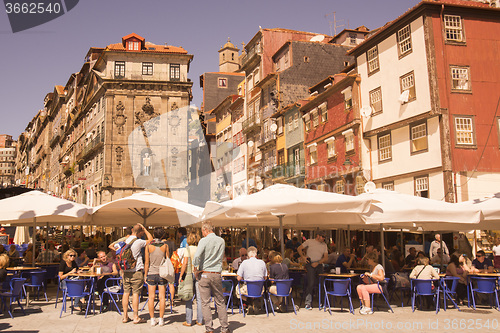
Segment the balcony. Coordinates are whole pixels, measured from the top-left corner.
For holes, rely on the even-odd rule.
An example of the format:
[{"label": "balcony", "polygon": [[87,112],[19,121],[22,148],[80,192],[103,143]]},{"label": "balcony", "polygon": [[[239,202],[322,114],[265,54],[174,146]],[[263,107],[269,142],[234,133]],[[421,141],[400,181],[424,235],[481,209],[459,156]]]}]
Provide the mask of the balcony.
[{"label": "balcony", "polygon": [[103,146],[104,139],[103,135],[99,134],[88,144],[85,147],[77,156],[77,161],[82,161],[88,156],[94,152],[98,149]]},{"label": "balcony", "polygon": [[261,51],[260,49],[260,45],[257,45],[250,50],[243,56],[241,61],[242,67],[243,68],[255,61],[256,62],[258,62],[260,59],[260,55]]},{"label": "balcony", "polygon": [[49,145],[52,146],[56,143],[57,143],[60,136],[61,131],[57,129],[53,132],[51,139],[49,141]]},{"label": "balcony", "polygon": [[285,176],[286,164],[283,164],[273,167],[272,172],[272,178],[275,179],[284,178]]},{"label": "balcony", "polygon": [[288,179],[299,177],[305,177],[305,160],[301,159],[297,161],[293,161],[273,167],[272,174],[273,179],[283,178]]},{"label": "balcony", "polygon": [[242,126],[242,131],[246,133],[250,132],[254,130],[260,130],[261,124],[260,114],[254,114],[244,120]]},{"label": "balcony", "polygon": [[276,141],[276,135],[275,133],[271,131],[266,131],[268,132],[262,133],[261,138],[261,144],[259,147],[259,149],[264,150],[270,147],[275,145]]}]

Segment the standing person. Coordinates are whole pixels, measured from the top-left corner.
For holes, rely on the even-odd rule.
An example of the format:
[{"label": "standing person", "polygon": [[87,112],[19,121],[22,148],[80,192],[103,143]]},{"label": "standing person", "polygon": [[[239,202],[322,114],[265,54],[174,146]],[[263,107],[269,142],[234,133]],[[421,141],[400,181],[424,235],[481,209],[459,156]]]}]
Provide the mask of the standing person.
[{"label": "standing person", "polygon": [[[436,234],[435,236],[435,240],[431,243],[429,251],[429,254],[431,261],[433,257],[437,255],[437,251],[440,247],[441,249],[441,236],[440,234]],[[449,256],[449,251],[445,242],[443,241],[442,240],[442,245],[444,250],[444,254]]]},{"label": "standing person", "polygon": [[328,251],[326,243],[325,244],[326,235],[324,231],[319,231],[316,235],[316,239],[309,239],[299,246],[297,250],[301,258],[306,262],[307,282],[305,305],[306,310],[312,310],[313,290],[314,286],[318,285],[319,274],[323,272],[323,268],[322,264],[328,262]]},{"label": "standing person", "polygon": [[493,263],[495,268],[500,268],[500,237],[497,237],[495,240],[495,244],[492,249],[492,251],[494,258]]},{"label": "standing person", "polygon": [[[168,250],[169,254],[168,260],[169,258],[169,261],[172,255],[177,249],[176,245],[175,244],[175,237],[173,232],[171,233],[167,231],[166,235],[164,236],[167,238],[165,242],[167,244],[169,251]],[[171,304],[170,304],[173,308],[174,304],[175,288],[175,284],[173,282],[169,284],[170,300]]]},{"label": "standing person", "polygon": [[[132,305],[134,318],[133,320],[134,324],[145,323],[146,321],[138,316],[139,307],[139,296],[142,290],[144,279],[143,273],[144,265],[141,254],[141,250],[149,243],[153,240],[152,236],[143,225],[139,223],[132,228],[132,233],[125,241],[125,243],[130,245],[133,257],[136,262],[135,268],[128,269],[123,271],[123,283],[124,293],[122,298],[123,314],[123,323],[126,323],[132,320],[128,316],[128,306],[130,293],[132,292],[133,296]],[[148,241],[140,239],[143,235],[146,235]]]},{"label": "standing person", "polygon": [[225,251],[225,241],[213,232],[213,226],[211,222],[205,221],[202,225],[202,233],[204,237],[200,241],[194,259],[195,273],[199,286],[202,304],[203,317],[205,322],[206,333],[214,332],[210,304],[212,294],[216,304],[218,316],[222,328],[221,333],[230,332],[228,325],[228,319],[224,299],[221,273],[222,269],[222,263]]},{"label": "standing person", "polygon": [[384,269],[380,263],[379,265],[379,256],[375,252],[371,252],[367,257],[367,261],[372,270],[371,273],[367,272],[361,276],[365,284],[361,284],[357,286],[357,292],[359,296],[362,305],[360,309],[360,314],[364,315],[369,314],[373,314],[373,311],[371,309],[370,298],[370,294],[382,292],[377,283],[380,281],[384,281],[385,277],[385,273]]},{"label": "standing person", "polygon": [[[165,233],[164,229],[160,227],[156,227],[154,230],[154,240],[145,248],[145,273],[144,271],[145,281],[148,286],[148,306],[150,317],[151,326],[155,326],[158,323],[159,326],[163,326],[164,322],[165,300],[167,280],[160,277],[159,272],[159,268],[164,259],[168,260],[169,254],[169,250],[168,245],[161,240]],[[155,298],[155,294],[157,285],[159,292],[159,317],[158,322],[154,318]]]},{"label": "standing person", "polygon": [[109,294],[103,294],[105,288],[105,284],[106,280],[112,276],[118,276],[118,270],[116,264],[109,259],[104,251],[99,251],[97,254],[97,258],[93,259],[93,264],[91,270],[92,272],[96,272],[98,267],[100,268],[100,273],[96,283],[96,290],[100,296],[102,294],[103,311],[107,311],[109,303]]},{"label": "standing person", "polygon": [[[185,274],[192,274],[195,281],[195,291],[197,306],[197,320],[196,324],[202,327],[203,323],[203,314],[201,298],[198,282],[194,278],[193,270],[193,266],[194,256],[197,250],[197,247],[200,239],[198,233],[192,231],[187,237],[187,245],[186,250],[182,259],[182,266],[181,268],[179,282],[182,282],[185,278]],[[194,324],[192,320],[193,316],[193,298],[192,298],[186,302],[186,321],[182,324],[185,326],[193,326]]]}]

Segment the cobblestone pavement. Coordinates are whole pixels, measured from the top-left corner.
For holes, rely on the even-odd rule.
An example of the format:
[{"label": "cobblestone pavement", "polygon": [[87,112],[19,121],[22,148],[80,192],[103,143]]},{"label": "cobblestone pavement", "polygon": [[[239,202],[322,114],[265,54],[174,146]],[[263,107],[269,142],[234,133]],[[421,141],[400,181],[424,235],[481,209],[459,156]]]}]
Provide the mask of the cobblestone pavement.
[{"label": "cobblestone pavement", "polygon": [[[428,332],[485,331],[500,332],[500,314],[497,310],[484,306],[475,311],[464,306],[461,311],[450,308],[446,311],[441,310],[437,315],[431,310],[424,311],[416,310],[413,314],[409,305],[403,308],[393,305],[394,313],[389,312],[380,303],[380,310],[371,315],[360,315],[359,310],[355,308],[355,316],[346,311],[341,312],[337,307],[331,316],[328,312],[320,311],[316,308],[310,311],[301,308],[297,316],[293,313],[277,313],[266,318],[265,312],[255,315],[250,315],[243,318],[243,314],[233,314],[229,313],[230,329],[235,332],[270,332],[274,333],[283,332],[353,332],[357,331],[384,332],[402,331],[407,332]],[[25,317],[20,310],[16,308],[13,319],[9,318],[6,314],[0,315],[0,332],[48,332],[52,333],[61,332],[67,333],[74,332],[100,332],[104,333],[117,332],[121,333],[132,332],[157,332],[161,331],[176,332],[193,332],[204,333],[204,326],[186,327],[181,324],[185,321],[185,308],[183,304],[177,303],[172,314],[166,311],[164,327],[151,327],[149,323],[136,325],[132,323],[122,324],[120,315],[115,311],[109,311],[102,314],[90,315],[86,318],[82,315],[68,312],[59,317],[61,305],[54,307],[55,293],[52,284],[49,295],[50,299],[48,304],[44,301],[33,301],[27,309],[27,313]],[[143,319],[149,319],[147,308],[139,314]],[[216,332],[220,332],[219,321],[215,319]],[[357,299],[354,304],[358,304]]]}]

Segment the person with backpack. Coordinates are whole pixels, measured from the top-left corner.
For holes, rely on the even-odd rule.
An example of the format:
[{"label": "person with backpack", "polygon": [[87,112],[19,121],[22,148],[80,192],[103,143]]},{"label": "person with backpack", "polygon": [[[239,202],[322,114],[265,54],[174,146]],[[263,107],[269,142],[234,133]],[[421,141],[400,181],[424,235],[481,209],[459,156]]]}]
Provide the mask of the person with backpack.
[{"label": "person with backpack", "polygon": [[[153,240],[153,236],[149,232],[142,224],[139,223],[132,228],[132,234],[126,239],[124,243],[117,252],[117,257],[120,268],[123,272],[123,284],[124,292],[122,300],[123,312],[123,323],[126,323],[132,320],[128,316],[128,306],[130,293],[133,293],[132,305],[134,317],[133,322],[136,324],[147,322],[138,316],[139,308],[139,297],[143,287],[144,277],[144,264],[141,254],[141,250]],[[140,239],[144,234],[147,238],[147,240]]]},{"label": "person with backpack", "polygon": [[[154,230],[154,239],[145,249],[145,281],[148,286],[148,307],[150,316],[151,326],[159,325],[163,327],[164,323],[165,301],[167,280],[159,276],[160,270],[160,266],[164,260],[169,260],[169,247],[165,242],[161,240],[164,237],[165,231],[162,227],[156,227]],[[154,317],[155,299],[155,294],[157,285],[159,292],[159,317],[157,322]]]}]

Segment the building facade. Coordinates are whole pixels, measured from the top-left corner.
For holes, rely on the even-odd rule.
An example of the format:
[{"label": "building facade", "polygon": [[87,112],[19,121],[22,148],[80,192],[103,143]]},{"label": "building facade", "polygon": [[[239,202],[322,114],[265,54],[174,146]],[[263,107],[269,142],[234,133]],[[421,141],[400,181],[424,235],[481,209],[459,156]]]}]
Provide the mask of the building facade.
[{"label": "building facade", "polygon": [[16,141],[12,139],[11,135],[2,134],[0,137],[0,187],[9,187],[15,185],[15,171],[16,149]]}]

